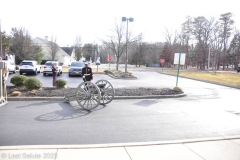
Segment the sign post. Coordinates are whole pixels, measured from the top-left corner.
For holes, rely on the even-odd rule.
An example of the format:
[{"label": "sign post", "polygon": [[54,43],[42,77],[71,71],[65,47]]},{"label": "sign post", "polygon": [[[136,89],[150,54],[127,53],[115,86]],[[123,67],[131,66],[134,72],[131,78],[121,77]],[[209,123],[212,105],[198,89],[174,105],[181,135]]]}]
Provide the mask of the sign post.
[{"label": "sign post", "polygon": [[162,66],[162,73],[163,71],[163,66],[165,62],[165,59],[160,59],[160,62]]},{"label": "sign post", "polygon": [[[111,61],[112,61],[113,57],[108,55],[108,62]],[[109,64],[109,71],[110,69],[110,62]]]},{"label": "sign post", "polygon": [[185,64],[185,60],[186,54],[184,53],[175,53],[174,60],[174,64],[178,64],[177,78],[176,83],[176,87],[178,84],[178,79],[179,75],[180,65],[184,65]]},{"label": "sign post", "polygon": [[178,79],[179,75],[180,65],[181,53],[179,55],[178,68],[177,74],[176,87],[178,84]]}]

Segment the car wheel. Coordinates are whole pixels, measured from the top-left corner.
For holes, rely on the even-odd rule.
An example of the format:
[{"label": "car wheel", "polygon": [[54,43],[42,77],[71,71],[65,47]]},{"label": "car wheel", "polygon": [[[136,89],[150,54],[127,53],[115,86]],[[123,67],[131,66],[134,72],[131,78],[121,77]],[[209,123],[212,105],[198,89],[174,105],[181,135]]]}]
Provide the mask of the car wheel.
[{"label": "car wheel", "polygon": [[58,76],[60,76],[60,70],[57,75]]},{"label": "car wheel", "polygon": [[20,73],[19,71],[20,75],[24,74],[20,71]]},{"label": "car wheel", "polygon": [[17,73],[15,72],[17,71],[13,71],[13,74]]},{"label": "car wheel", "polygon": [[71,77],[70,73],[69,76],[70,77]]},{"label": "car wheel", "polygon": [[43,73],[43,76],[46,76],[46,73]]}]

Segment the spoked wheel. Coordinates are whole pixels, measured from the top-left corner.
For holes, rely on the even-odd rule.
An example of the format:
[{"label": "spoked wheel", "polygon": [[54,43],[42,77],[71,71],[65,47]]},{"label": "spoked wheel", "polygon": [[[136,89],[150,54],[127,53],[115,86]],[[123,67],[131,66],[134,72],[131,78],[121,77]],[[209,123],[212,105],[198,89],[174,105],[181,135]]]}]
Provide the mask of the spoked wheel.
[{"label": "spoked wheel", "polygon": [[106,104],[110,103],[113,99],[115,94],[115,92],[112,85],[109,81],[105,80],[100,80],[95,83],[98,87],[99,87],[101,95],[100,105],[101,104]]},{"label": "spoked wheel", "polygon": [[98,86],[91,82],[83,82],[77,87],[76,92],[76,100],[81,107],[86,110],[91,110],[96,108],[100,103],[100,97],[101,99],[100,91],[98,87]]}]

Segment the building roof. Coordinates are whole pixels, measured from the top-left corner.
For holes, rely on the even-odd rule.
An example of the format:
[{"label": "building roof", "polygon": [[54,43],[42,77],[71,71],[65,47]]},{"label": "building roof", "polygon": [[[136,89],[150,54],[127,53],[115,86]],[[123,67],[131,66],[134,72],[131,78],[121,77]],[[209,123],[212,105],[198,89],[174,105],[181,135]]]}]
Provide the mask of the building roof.
[{"label": "building roof", "polygon": [[71,56],[71,55],[73,51],[73,47],[59,47],[67,53],[67,54]]}]

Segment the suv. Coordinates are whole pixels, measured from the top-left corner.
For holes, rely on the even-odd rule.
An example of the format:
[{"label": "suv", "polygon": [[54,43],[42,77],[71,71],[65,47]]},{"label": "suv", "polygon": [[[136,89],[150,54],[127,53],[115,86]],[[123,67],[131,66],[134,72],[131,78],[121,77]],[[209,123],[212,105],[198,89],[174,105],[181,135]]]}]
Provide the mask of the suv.
[{"label": "suv", "polygon": [[82,68],[86,65],[82,62],[76,61],[74,63],[73,61],[69,67],[69,72],[68,70],[69,77],[74,76],[72,75],[77,75],[82,76]]},{"label": "suv", "polygon": [[19,72],[21,76],[23,73],[34,73],[32,74],[38,75],[36,74],[41,72],[40,71],[41,68],[37,61],[31,60],[24,60],[20,63],[19,68]]},{"label": "suv", "polygon": [[51,66],[52,68],[52,63],[55,63],[56,65],[57,72],[57,76],[61,76],[59,75],[62,74],[62,64],[61,66],[60,62],[56,61],[47,61],[44,66],[43,75],[46,76],[48,74],[52,74],[52,71]]}]

